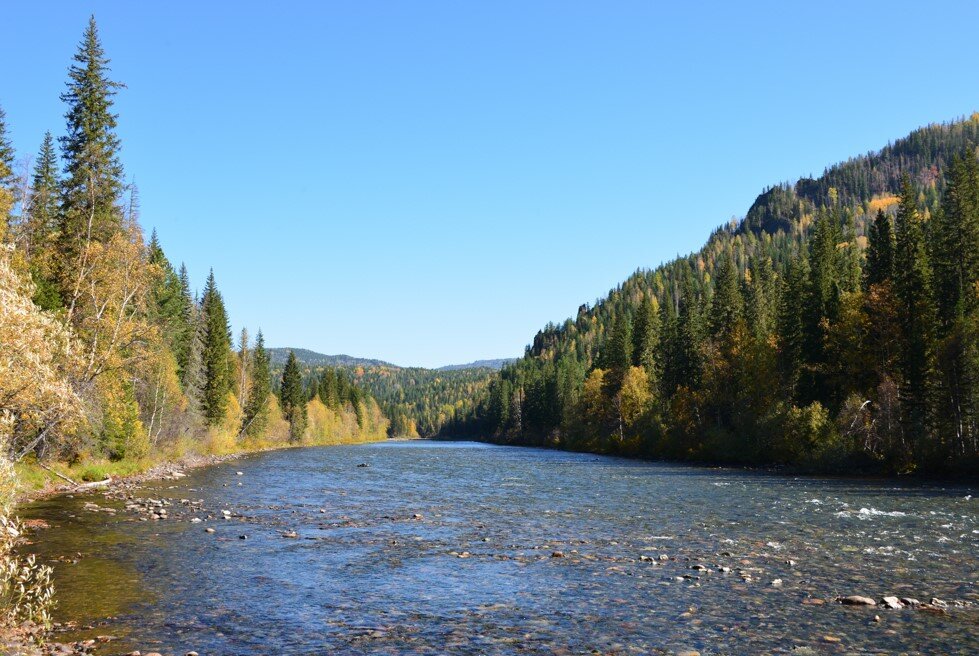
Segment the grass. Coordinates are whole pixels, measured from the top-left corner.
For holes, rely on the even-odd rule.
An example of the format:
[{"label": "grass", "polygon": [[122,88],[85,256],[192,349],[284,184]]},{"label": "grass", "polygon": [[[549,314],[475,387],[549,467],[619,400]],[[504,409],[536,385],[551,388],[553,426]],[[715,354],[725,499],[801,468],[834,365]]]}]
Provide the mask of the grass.
[{"label": "grass", "polygon": [[77,463],[45,462],[46,469],[31,455],[14,465],[21,494],[27,494],[66,483],[58,474],[79,483],[101,481],[109,477],[125,477],[142,473],[159,464],[177,461],[190,456],[229,455],[292,447],[347,444],[386,440],[385,430],[380,429],[339,438],[335,435],[309,435],[299,444],[267,437],[237,440],[236,436],[220,429],[212,429],[203,440],[184,438],[162,449],[153,449],[148,456],[137,459],[110,460],[92,456],[83,456]]}]

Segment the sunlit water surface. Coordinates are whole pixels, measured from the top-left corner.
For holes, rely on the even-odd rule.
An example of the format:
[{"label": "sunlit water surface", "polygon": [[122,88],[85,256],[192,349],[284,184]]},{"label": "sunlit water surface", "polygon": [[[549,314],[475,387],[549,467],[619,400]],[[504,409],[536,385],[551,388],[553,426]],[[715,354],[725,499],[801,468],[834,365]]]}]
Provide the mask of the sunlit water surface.
[{"label": "sunlit water surface", "polygon": [[[384,444],[277,451],[191,472],[185,479],[144,485],[137,496],[171,500],[170,519],[148,522],[101,494],[44,500],[25,510],[51,526],[35,534],[35,548],[54,565],[60,604],[55,619],[79,625],[61,640],[108,635],[117,637],[97,653],[145,652],[219,654],[487,654],[672,653],[693,649],[705,654],[803,653],[978,654],[979,507],[969,486],[788,477],[643,462],[589,455],[464,443],[394,442]],[[831,600],[849,594],[971,601],[974,607],[938,613],[844,607]],[[119,509],[116,515],[84,509],[86,501]],[[203,510],[179,504],[180,499],[203,500]]]}]

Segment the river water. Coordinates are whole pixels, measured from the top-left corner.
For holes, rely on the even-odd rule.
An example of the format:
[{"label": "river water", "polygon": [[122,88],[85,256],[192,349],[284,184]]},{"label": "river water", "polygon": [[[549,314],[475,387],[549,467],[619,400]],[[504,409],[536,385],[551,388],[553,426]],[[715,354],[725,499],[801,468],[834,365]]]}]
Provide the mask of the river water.
[{"label": "river water", "polygon": [[[722,469],[707,469],[544,450],[442,442],[393,442],[270,452],[191,472],[184,479],[143,485],[136,497],[169,501],[167,520],[151,520],[100,494],[48,499],[26,507],[25,514],[51,525],[35,534],[33,548],[54,565],[60,604],[55,619],[78,626],[58,640],[114,635],[97,653],[145,652],[219,654],[672,654],[694,649],[702,654],[979,654],[979,502],[969,486],[779,476]],[[945,613],[841,606],[834,598],[852,594],[942,599],[953,604]],[[84,504],[117,509],[112,514]]]}]

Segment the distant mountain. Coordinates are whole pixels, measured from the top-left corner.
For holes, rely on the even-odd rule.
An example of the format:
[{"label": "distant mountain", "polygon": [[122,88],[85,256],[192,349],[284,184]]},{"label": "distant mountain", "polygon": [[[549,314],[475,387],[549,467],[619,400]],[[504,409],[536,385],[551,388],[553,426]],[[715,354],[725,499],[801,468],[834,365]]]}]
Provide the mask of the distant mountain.
[{"label": "distant mountain", "polygon": [[289,352],[293,351],[300,362],[311,367],[327,366],[336,367],[355,367],[359,366],[370,367],[389,367],[398,368],[397,366],[387,362],[375,359],[359,358],[343,354],[333,355],[323,354],[306,349],[285,347],[283,348],[269,348],[268,351],[273,365],[283,366],[287,360]]},{"label": "distant mountain", "polygon": [[437,368],[437,371],[452,371],[470,369],[490,369],[498,371],[502,369],[505,365],[515,361],[515,358],[501,358],[497,359],[493,359],[479,360],[466,364],[447,365],[442,367]]}]

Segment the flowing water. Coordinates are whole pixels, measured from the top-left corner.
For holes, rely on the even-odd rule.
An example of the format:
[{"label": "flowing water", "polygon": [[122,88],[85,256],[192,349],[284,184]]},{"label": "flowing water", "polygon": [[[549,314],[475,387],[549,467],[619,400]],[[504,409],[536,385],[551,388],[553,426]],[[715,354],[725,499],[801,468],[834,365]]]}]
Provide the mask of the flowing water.
[{"label": "flowing water", "polygon": [[[151,520],[100,494],[43,500],[24,512],[51,525],[36,534],[34,548],[55,565],[60,604],[55,619],[77,625],[61,641],[106,634],[116,637],[96,653],[148,652],[222,654],[608,654],[699,652],[703,654],[979,654],[979,502],[969,486],[779,476],[635,461],[591,455],[466,443],[393,442],[270,452],[191,472],[185,479],[141,485],[136,497],[170,501],[168,519]],[[850,607],[833,602],[839,594],[943,599],[952,605],[947,611]],[[85,503],[117,509],[112,515]]]}]

